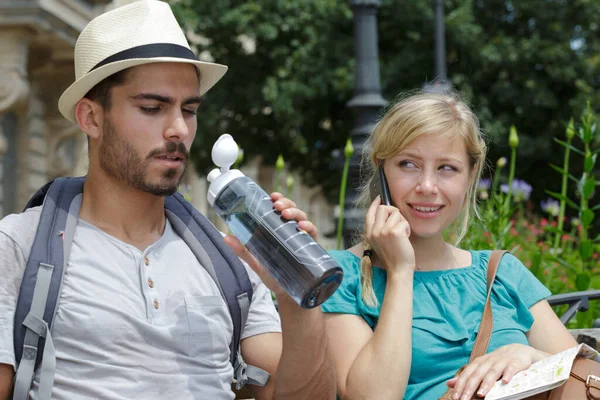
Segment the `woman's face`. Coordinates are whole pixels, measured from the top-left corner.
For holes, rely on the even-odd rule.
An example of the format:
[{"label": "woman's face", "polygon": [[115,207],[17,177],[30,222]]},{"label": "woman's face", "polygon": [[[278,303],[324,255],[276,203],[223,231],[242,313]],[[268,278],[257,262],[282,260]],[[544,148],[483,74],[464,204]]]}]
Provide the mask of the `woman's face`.
[{"label": "woman's face", "polygon": [[460,136],[452,138],[447,135],[431,134],[423,134],[413,141],[395,156],[384,161],[384,168],[391,193],[392,202],[400,211],[410,224],[412,236],[424,238],[438,236],[458,217],[467,198],[472,170],[464,141]]}]

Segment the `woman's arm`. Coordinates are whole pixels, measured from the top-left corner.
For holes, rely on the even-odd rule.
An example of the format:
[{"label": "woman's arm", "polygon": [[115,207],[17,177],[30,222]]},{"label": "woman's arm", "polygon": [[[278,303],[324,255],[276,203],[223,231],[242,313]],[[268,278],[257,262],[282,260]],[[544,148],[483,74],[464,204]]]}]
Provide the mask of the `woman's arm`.
[{"label": "woman's arm", "polygon": [[516,373],[529,368],[533,363],[577,345],[575,340],[554,312],[546,300],[541,300],[529,309],[534,318],[534,322],[527,335],[529,346],[518,344],[511,344],[501,347],[494,351],[476,359],[466,367],[458,378],[454,378],[448,382],[449,386],[454,388],[455,393],[470,399],[477,390],[477,395],[484,396],[498,379],[502,378],[503,382],[508,383]]},{"label": "woman's arm", "polygon": [[326,314],[327,333],[329,340],[329,347],[335,363],[338,386],[338,392],[342,399],[358,399],[397,400],[402,399],[407,385],[411,364],[411,350],[413,291],[413,271],[408,269],[401,273],[388,276],[385,295],[381,310],[378,324],[374,332],[360,316],[340,314]]},{"label": "woman's arm", "polygon": [[541,300],[529,309],[534,318],[534,322],[527,336],[530,345],[541,353],[541,358],[545,358],[544,355],[555,354],[572,347],[577,346],[577,342],[557,316],[549,304],[546,300]]}]

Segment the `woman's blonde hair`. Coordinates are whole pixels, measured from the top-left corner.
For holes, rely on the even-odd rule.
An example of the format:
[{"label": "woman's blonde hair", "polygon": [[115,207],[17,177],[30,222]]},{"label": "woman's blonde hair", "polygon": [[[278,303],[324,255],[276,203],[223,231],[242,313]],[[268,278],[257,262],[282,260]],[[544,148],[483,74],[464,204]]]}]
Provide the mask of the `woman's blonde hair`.
[{"label": "woman's blonde hair", "polygon": [[[424,134],[439,134],[454,137],[462,137],[465,142],[472,171],[467,198],[458,217],[450,226],[457,245],[468,230],[469,217],[473,214],[479,217],[477,210],[477,187],[485,161],[487,148],[480,127],[478,119],[466,103],[455,93],[442,94],[428,93],[420,93],[405,97],[390,107],[376,125],[366,142],[362,156],[361,172],[363,177],[362,188],[357,204],[358,207],[365,208],[371,204],[370,187],[378,166],[383,161],[396,155],[418,137]],[[371,257],[363,256],[361,260],[361,285],[363,301],[369,306],[378,306],[378,301],[373,290]],[[363,234],[362,239],[365,250],[373,250]]]}]

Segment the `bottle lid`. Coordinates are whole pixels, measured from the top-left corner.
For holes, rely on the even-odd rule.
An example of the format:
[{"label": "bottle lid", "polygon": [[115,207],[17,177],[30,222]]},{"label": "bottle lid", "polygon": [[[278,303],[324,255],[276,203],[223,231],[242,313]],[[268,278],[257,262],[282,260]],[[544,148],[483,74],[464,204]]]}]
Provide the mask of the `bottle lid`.
[{"label": "bottle lid", "polygon": [[210,205],[213,206],[215,200],[226,185],[235,179],[244,176],[242,172],[236,169],[230,169],[237,159],[239,154],[239,148],[230,134],[222,134],[213,146],[211,156],[214,164],[221,168],[215,168],[208,174],[207,179],[210,184],[208,189],[207,198]]}]

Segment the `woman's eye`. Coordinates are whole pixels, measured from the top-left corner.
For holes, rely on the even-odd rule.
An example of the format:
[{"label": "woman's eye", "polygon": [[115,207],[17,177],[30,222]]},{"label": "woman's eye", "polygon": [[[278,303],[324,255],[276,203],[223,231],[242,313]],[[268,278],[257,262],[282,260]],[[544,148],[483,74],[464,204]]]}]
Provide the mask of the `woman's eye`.
[{"label": "woman's eye", "polygon": [[454,166],[448,165],[443,165],[439,168],[442,170],[447,171],[459,171]]},{"label": "woman's eye", "polygon": [[413,162],[405,160],[406,161],[401,161],[399,164],[400,167],[404,167],[411,168],[416,167],[416,166]]}]

